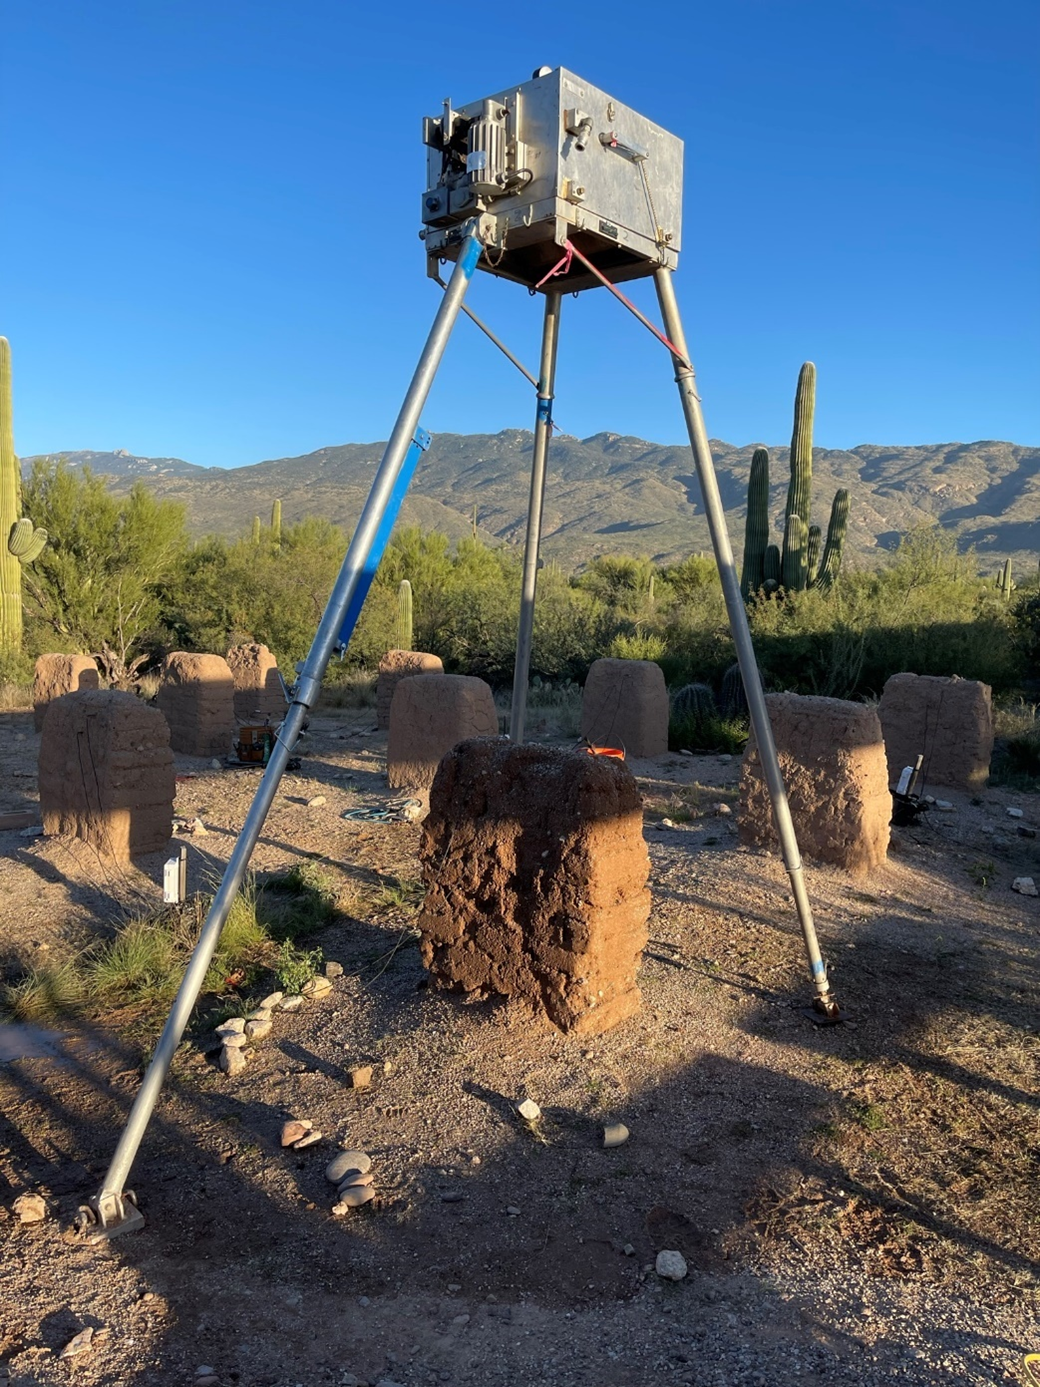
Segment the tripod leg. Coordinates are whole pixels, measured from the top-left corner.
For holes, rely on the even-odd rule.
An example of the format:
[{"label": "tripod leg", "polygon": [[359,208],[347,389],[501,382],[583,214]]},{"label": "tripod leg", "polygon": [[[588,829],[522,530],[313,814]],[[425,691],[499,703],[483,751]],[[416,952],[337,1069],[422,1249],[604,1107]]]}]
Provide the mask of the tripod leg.
[{"label": "tripod leg", "polygon": [[510,738],[518,744],[524,741],[526,707],[532,642],[547,454],[552,431],[552,410],[559,329],[561,294],[556,291],[546,292],[538,388],[538,395],[522,584],[521,602],[511,709]]},{"label": "tripod leg", "polygon": [[308,711],[315,705],[329,658],[344,635],[344,622],[353,597],[361,583],[386,510],[392,504],[397,480],[415,438],[422,410],[482,248],[476,232],[468,234],[429,335],[311,648],[301,667],[291,703],[207,917],[153,1057],[137,1095],[99,1194],[80,1210],[82,1228],[93,1237],[109,1237],[138,1226],[143,1222],[131,1198],[124,1198],[124,1186],[172,1060],[196,1002],[225,923]]},{"label": "tripod leg", "polygon": [[678,386],[698,474],[730,624],[760,758],[772,802],[773,813],[799,919],[816,994],[815,1005],[824,1015],[837,1019],[837,1007],[831,995],[804,880],[801,859],[776,750],[732,552],[719,490],[694,378],[674,290],[672,272],[659,267],[654,276],[666,334],[685,358],[685,363],[674,357]]}]

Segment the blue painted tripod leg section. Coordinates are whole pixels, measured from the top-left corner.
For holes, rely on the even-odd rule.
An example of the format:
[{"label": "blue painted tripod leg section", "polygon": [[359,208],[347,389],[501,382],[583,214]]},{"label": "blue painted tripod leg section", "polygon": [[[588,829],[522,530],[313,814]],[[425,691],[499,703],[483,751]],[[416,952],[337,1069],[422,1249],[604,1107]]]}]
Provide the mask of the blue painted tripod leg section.
[{"label": "blue painted tripod leg section", "polygon": [[431,435],[421,427],[416,430],[363,567],[360,571],[356,587],[351,598],[338,635],[335,653],[342,655],[345,651],[361,613],[364,603],[390,539],[405,497],[415,473],[420,456],[430,447]]}]

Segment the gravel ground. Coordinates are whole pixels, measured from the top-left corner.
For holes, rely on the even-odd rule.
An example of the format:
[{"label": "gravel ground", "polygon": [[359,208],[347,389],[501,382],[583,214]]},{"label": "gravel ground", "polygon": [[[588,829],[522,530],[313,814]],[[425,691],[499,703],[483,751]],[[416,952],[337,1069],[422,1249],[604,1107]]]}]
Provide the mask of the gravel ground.
[{"label": "gravel ground", "polygon": [[[845,1025],[812,1025],[800,938],[776,857],[737,846],[733,812],[739,762],[711,756],[631,763],[646,796],[654,894],[640,1015],[604,1037],[570,1041],[502,1005],[466,1005],[426,988],[411,927],[418,830],[410,825],[351,824],[341,812],[386,798],[381,743],[366,712],[316,717],[300,774],[286,781],[256,857],[262,872],[318,855],[339,877],[343,913],[314,939],[344,970],[328,997],[276,1022],[238,1080],[217,1072],[202,1029],[182,1049],[133,1173],[147,1228],[108,1245],[84,1245],[69,1230],[78,1202],[97,1188],[140,1075],[140,1050],[126,1016],[40,1035],[0,1028],[0,1243],[0,1371],[14,1384],[193,1384],[202,1365],[225,1387],[371,1383],[648,1387],[652,1384],[1020,1384],[1022,1354],[1039,1348],[1035,1250],[1038,1140],[1037,901],[1010,892],[1013,877],[1036,874],[1036,842],[1017,833],[1040,820],[1038,798],[987,790],[897,834],[889,864],[865,883],[819,867],[808,878]],[[0,835],[1,944],[10,970],[65,953],[157,897],[161,860],[113,873],[78,843]],[[179,758],[178,813],[202,816],[209,833],[189,840],[192,889],[210,882],[231,849],[254,779]],[[371,1154],[378,1199],[341,1220],[323,1168],[338,1146],[359,1146]],[[33,803],[31,717],[0,714],[0,775],[11,809]],[[324,1139],[304,1151],[282,1150],[278,1131],[288,1116],[312,1120]],[[10,1209],[26,1189],[45,1194],[53,1217],[22,1226]],[[663,1247],[682,1251],[690,1275],[664,1283],[652,1269]],[[618,1119],[632,1130],[625,1146],[603,1151],[599,1128]],[[91,1347],[71,1361],[56,1355],[84,1327],[95,1329]],[[531,1096],[545,1115],[534,1131],[516,1118],[514,1105]],[[371,1089],[347,1088],[348,1069],[373,1064]]]}]

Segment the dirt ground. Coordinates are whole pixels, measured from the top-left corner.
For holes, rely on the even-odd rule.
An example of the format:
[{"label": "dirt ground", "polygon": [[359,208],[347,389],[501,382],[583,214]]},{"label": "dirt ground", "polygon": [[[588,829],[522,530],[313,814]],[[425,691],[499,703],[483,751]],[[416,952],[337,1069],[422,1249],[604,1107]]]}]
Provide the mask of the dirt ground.
[{"label": "dirt ground", "polygon": [[[315,717],[298,774],[287,777],[253,862],[260,873],[318,857],[342,882],[341,913],[313,939],[344,970],[327,998],[281,1015],[239,1079],[220,1074],[199,1033],[183,1045],[132,1174],[147,1227],[107,1245],[86,1245],[69,1230],[79,1202],[97,1190],[141,1075],[141,1051],[117,1015],[48,1031],[0,1025],[0,1383],[191,1385],[204,1365],[224,1387],[458,1383],[605,1387],[1023,1382],[1022,1354],[1040,1349],[1036,1220],[1040,1146],[1037,989],[1039,901],[1010,891],[1015,876],[1036,876],[1040,798],[993,788],[973,798],[937,790],[953,806],[895,833],[889,863],[864,882],[813,866],[806,873],[844,1025],[813,1025],[801,941],[778,858],[736,844],[737,758],[675,755],[631,765],[644,791],[654,899],[640,1015],[595,1041],[567,1039],[503,1005],[471,1005],[427,988],[413,932],[419,828],[343,820],[344,810],[385,802],[384,740],[369,709]],[[160,897],[162,854],[132,870],[106,868],[81,842],[0,833],[0,950],[8,975],[83,946]],[[178,757],[178,814],[202,817],[208,835],[188,839],[190,890],[212,888],[244,816],[256,776]],[[34,807],[36,739],[30,714],[0,714],[0,811]],[[340,1145],[370,1152],[378,1199],[340,1219],[323,1168]],[[305,1151],[281,1150],[278,1131],[288,1116],[311,1119],[325,1138]],[[23,1226],[10,1210],[26,1189],[46,1195],[53,1217]],[[690,1267],[685,1281],[663,1282],[652,1269],[660,1249],[681,1250]],[[627,1145],[604,1151],[599,1128],[618,1119],[632,1130]],[[531,1096],[545,1115],[534,1132],[517,1119],[514,1104]],[[56,1355],[84,1327],[95,1330],[89,1350],[70,1360]],[[375,1065],[371,1089],[348,1088],[349,1067]]]}]

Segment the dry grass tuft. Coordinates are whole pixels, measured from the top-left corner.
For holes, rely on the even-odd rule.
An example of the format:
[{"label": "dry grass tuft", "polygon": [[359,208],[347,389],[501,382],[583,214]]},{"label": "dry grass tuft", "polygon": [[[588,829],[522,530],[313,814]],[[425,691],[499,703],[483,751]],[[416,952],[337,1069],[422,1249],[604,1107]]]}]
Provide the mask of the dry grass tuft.
[{"label": "dry grass tuft", "polygon": [[[35,969],[0,991],[0,1009],[18,1021],[52,1021],[74,1012],[101,1014],[118,1007],[139,1023],[159,1022],[175,996],[211,901],[198,895],[182,908],[170,908],[126,921],[114,938],[54,967]],[[284,971],[302,985],[321,962],[320,950],[307,953],[294,949],[293,939],[330,921],[336,908],[336,886],[330,874],[307,862],[259,887],[251,878],[234,901],[204,983],[204,992],[217,995],[250,987],[268,973],[280,979]]]},{"label": "dry grass tuft", "polygon": [[32,709],[32,688],[31,684],[10,681],[0,683],[0,712],[23,711]]},{"label": "dry grass tuft", "polygon": [[323,684],[317,708],[375,708],[376,701],[377,674],[362,670],[342,670],[335,673],[334,681]]}]

